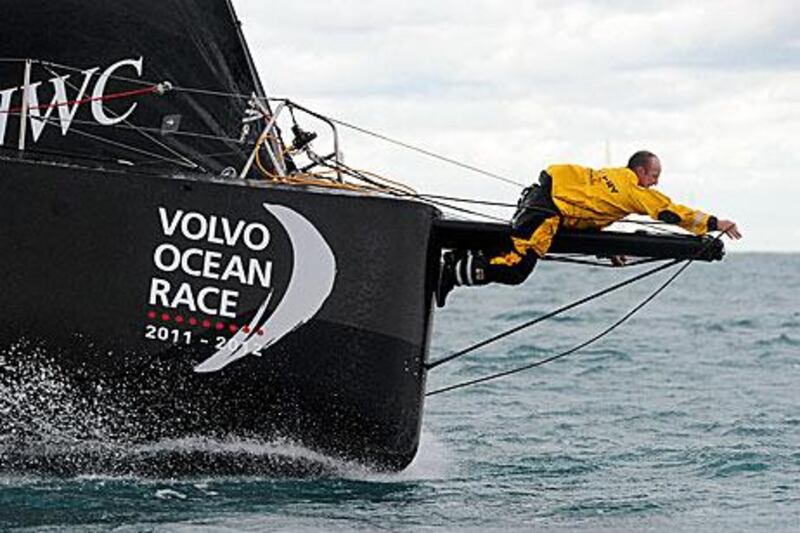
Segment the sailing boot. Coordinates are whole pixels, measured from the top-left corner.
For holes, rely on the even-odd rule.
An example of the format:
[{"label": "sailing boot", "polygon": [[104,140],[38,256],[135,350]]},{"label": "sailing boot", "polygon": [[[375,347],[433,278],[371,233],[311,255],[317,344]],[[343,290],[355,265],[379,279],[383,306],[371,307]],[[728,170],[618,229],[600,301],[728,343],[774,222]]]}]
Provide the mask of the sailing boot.
[{"label": "sailing boot", "polygon": [[442,258],[436,292],[436,303],[437,307],[444,307],[447,296],[455,286],[456,279],[455,274],[456,256],[454,252],[449,251],[444,253]]},{"label": "sailing boot", "polygon": [[447,252],[443,255],[436,295],[436,302],[438,307],[444,307],[448,293],[456,286],[476,286],[488,284],[487,273],[488,262],[482,251],[468,251],[466,252]]},{"label": "sailing boot", "polygon": [[482,251],[469,251],[456,259],[455,271],[456,285],[463,286],[480,286],[488,283],[487,270],[489,263]]}]

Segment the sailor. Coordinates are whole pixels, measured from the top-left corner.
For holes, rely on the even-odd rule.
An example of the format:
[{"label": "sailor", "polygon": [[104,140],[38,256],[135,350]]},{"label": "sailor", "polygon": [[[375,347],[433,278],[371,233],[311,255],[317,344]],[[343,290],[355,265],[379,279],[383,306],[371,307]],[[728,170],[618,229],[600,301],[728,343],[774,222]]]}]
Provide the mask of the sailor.
[{"label": "sailor", "polygon": [[[742,236],[733,221],[720,219],[695,209],[673,203],[668,197],[652,188],[657,185],[661,172],[661,163],[656,155],[648,151],[638,151],[630,157],[627,167],[596,170],[573,164],[552,165],[540,173],[539,182],[523,190],[515,213],[511,221],[511,237],[507,244],[488,250],[457,250],[444,253],[436,296],[437,306],[444,306],[447,295],[457,285],[476,286],[495,282],[510,285],[519,285],[530,275],[539,259],[546,255],[559,228],[583,230],[599,230],[631,214],[647,215],[656,220],[677,225],[697,235],[703,235],[711,231],[722,231],[735,240]],[[619,266],[625,263],[625,257],[616,256],[611,258],[613,264]]]}]

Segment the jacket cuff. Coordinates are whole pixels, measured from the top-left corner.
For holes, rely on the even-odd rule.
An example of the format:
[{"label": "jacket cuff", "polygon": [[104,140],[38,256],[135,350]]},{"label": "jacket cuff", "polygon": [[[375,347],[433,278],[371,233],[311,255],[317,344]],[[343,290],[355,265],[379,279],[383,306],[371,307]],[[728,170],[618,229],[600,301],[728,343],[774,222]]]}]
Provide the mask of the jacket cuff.
[{"label": "jacket cuff", "polygon": [[718,221],[717,217],[713,216],[710,216],[707,222],[707,231],[711,232],[713,231],[717,231],[718,229]]}]

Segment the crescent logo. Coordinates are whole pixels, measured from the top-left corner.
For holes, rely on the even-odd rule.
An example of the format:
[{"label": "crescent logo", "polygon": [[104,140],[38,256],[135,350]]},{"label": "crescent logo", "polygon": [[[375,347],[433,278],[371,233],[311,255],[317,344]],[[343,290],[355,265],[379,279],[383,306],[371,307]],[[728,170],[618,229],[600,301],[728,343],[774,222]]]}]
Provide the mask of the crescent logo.
[{"label": "crescent logo", "polygon": [[[249,333],[244,333],[244,328],[239,330],[225,346],[194,368],[195,372],[206,373],[219,371],[231,363],[252,353],[269,347],[310,320],[320,309],[332,291],[336,275],[336,261],[332,251],[322,235],[308,220],[290,208],[278,205],[264,204],[264,208],[283,225],[291,241],[293,270],[285,295],[269,318],[265,321],[264,316],[275,289],[269,293],[257,311],[248,328]],[[262,335],[255,334],[261,327],[264,331]]]}]

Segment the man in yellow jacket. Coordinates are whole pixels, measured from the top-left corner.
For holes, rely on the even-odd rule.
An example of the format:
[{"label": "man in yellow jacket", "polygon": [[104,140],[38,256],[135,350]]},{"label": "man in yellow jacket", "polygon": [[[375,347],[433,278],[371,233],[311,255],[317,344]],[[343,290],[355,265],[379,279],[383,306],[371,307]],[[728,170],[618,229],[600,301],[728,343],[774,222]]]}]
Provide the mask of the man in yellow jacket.
[{"label": "man in yellow jacket", "polygon": [[733,221],[719,219],[701,211],[673,203],[668,197],[651,188],[659,181],[661,166],[659,158],[649,151],[638,151],[630,158],[627,167],[596,170],[572,164],[551,165],[540,174],[539,183],[524,190],[511,223],[512,236],[510,245],[502,249],[445,253],[436,296],[438,306],[443,306],[448,293],[457,285],[482,285],[493,282],[514,285],[522,283],[531,273],[538,259],[545,256],[559,228],[580,229],[601,229],[631,214],[647,215],[656,220],[677,225],[697,235],[703,235],[711,231],[722,231],[735,240],[742,236]]}]

